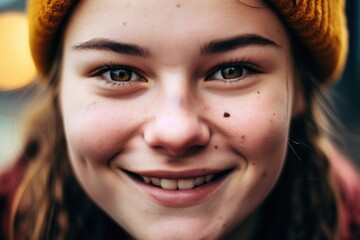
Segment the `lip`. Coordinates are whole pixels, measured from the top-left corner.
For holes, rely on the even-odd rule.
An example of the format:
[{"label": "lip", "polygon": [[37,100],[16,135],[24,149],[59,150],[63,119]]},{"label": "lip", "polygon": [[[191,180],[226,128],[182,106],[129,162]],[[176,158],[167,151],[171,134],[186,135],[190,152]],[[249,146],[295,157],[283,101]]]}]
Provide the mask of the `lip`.
[{"label": "lip", "polygon": [[[133,182],[134,182],[141,192],[148,196],[151,200],[160,205],[167,207],[176,208],[187,207],[199,204],[205,201],[219,190],[223,184],[230,175],[233,169],[216,170],[200,169],[179,172],[165,171],[161,171],[131,172],[123,169],[119,169]],[[192,189],[182,190],[170,190],[148,184],[142,181],[138,176],[142,176],[173,179],[181,179],[192,178],[200,176],[211,175],[218,175],[218,177],[210,182]]]}]

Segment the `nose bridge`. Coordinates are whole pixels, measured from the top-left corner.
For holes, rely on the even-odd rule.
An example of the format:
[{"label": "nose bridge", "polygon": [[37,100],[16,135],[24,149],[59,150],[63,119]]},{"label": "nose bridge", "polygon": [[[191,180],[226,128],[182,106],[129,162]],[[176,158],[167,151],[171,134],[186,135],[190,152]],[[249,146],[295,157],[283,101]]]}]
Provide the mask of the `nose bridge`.
[{"label": "nose bridge", "polygon": [[191,88],[191,84],[187,83],[183,80],[181,81],[169,81],[161,86],[159,91],[158,91],[153,109],[154,114],[145,131],[144,136],[146,143],[151,147],[163,148],[169,153],[173,155],[183,154],[184,153],[195,146],[204,146],[209,142],[210,133],[206,125],[202,121],[198,111],[199,108],[196,102],[196,95]]},{"label": "nose bridge", "polygon": [[195,114],[195,110],[196,110],[193,105],[191,108],[191,98],[194,98],[194,96],[191,96],[190,92],[191,91],[186,88],[185,87],[180,85],[181,86],[175,86],[171,87],[171,90],[164,93],[163,96],[164,98],[160,100],[163,104],[162,108],[161,108],[165,115],[166,114],[171,114],[175,115],[179,114],[179,115],[183,114],[188,115]]},{"label": "nose bridge", "polygon": [[158,101],[157,109],[158,109],[160,113],[165,115],[162,117],[180,115],[185,114],[182,117],[196,115],[196,106],[192,104],[196,98],[196,91],[190,79],[191,78],[181,71],[172,70],[168,70],[166,74],[162,75],[161,82],[158,93],[156,97],[156,101]]}]

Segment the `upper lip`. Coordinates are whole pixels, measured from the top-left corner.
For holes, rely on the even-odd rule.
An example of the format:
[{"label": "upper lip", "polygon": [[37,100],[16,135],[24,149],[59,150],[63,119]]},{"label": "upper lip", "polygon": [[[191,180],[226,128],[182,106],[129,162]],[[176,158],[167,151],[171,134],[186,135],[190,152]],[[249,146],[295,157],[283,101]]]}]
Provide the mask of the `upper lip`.
[{"label": "upper lip", "polygon": [[123,170],[130,173],[142,176],[157,178],[178,179],[194,178],[196,177],[210,175],[221,173],[223,172],[232,170],[234,168],[218,169],[209,169],[204,168],[200,169],[194,169],[178,171],[158,170],[137,171],[131,171],[123,169],[121,170]]}]

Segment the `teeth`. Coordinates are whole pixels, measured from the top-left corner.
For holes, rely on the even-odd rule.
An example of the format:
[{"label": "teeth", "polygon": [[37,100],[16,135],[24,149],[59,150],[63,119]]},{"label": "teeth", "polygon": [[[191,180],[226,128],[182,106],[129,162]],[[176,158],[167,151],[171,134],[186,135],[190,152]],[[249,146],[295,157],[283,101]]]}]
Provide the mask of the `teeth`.
[{"label": "teeth", "polygon": [[209,182],[213,179],[213,175],[207,175],[205,178],[205,182],[209,183],[207,182]]},{"label": "teeth", "polygon": [[162,178],[161,181],[161,186],[163,189],[176,190],[178,186],[177,180],[175,179],[168,179]]},{"label": "teeth", "polygon": [[195,186],[198,186],[203,184],[205,180],[205,177],[201,176],[203,177],[196,177],[195,180]]},{"label": "teeth", "polygon": [[175,189],[184,190],[192,189],[195,187],[208,183],[213,179],[213,175],[208,175],[206,176],[202,176],[194,178],[180,179],[176,179],[158,178],[142,176],[143,181],[148,184],[150,184],[161,187],[161,188],[171,190],[177,190]]},{"label": "teeth", "polygon": [[181,190],[191,189],[194,188],[195,184],[195,183],[194,179],[179,179],[177,182],[178,188]]},{"label": "teeth", "polygon": [[161,186],[161,179],[159,178],[151,178],[151,182],[155,185],[157,186]]},{"label": "teeth", "polygon": [[143,178],[144,182],[148,184],[151,183],[151,179],[152,178],[143,176]]}]

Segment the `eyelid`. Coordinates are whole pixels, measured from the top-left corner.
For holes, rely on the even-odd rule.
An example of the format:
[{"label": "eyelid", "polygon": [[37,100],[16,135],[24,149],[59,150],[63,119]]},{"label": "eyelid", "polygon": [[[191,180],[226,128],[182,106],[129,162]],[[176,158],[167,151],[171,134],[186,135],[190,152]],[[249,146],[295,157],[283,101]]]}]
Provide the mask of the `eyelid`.
[{"label": "eyelid", "polygon": [[212,69],[207,76],[205,80],[221,80],[227,82],[229,82],[243,79],[243,77],[231,79],[218,79],[212,77],[219,71],[226,68],[233,67],[240,67],[246,70],[250,75],[263,72],[261,68],[256,65],[252,63],[241,61],[233,61],[229,62],[226,62],[219,65]]},{"label": "eyelid", "polygon": [[142,77],[143,79],[143,75],[142,71],[134,67],[128,65],[116,64],[103,64],[90,72],[89,75],[91,77],[95,77],[100,75],[108,71],[122,69],[129,70],[134,73]]},{"label": "eyelid", "polygon": [[110,84],[117,85],[128,84],[132,84],[130,83],[137,80],[121,81],[115,81],[113,80],[109,77],[104,76],[105,73],[113,70],[117,70],[122,69],[130,71],[135,75],[138,76],[138,80],[145,81],[145,77],[143,75],[142,71],[134,67],[128,65],[118,64],[104,64],[89,73],[89,77],[95,77],[105,81]]}]

